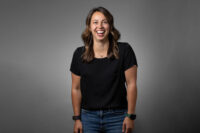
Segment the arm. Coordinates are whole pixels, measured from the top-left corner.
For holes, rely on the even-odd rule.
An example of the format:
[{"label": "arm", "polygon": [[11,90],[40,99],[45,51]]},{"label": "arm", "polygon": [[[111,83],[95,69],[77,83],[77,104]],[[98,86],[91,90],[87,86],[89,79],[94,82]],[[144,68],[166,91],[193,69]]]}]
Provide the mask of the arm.
[{"label": "arm", "polygon": [[127,88],[127,95],[128,107],[128,111],[127,113],[131,114],[135,113],[136,104],[137,96],[137,87],[136,83],[137,77],[137,67],[135,64],[134,66],[130,68],[125,71],[126,82]]},{"label": "arm", "polygon": [[74,115],[80,115],[80,110],[81,100],[82,94],[81,96],[80,83],[80,79],[81,77],[73,73],[71,73],[72,79],[72,87],[71,91],[72,103],[73,107]]},{"label": "arm", "polygon": [[[125,73],[127,89],[127,94],[128,108],[128,112],[126,113],[131,114],[135,114],[135,110],[137,95],[137,87],[136,83],[137,75],[137,67],[135,64],[134,66],[126,70]],[[134,129],[134,120],[132,120],[126,117],[124,120],[122,130],[122,132],[128,133],[133,131],[132,130]]]},{"label": "arm", "polygon": [[[127,94],[128,108],[128,112],[126,113],[131,114],[135,114],[135,110],[137,95],[137,88],[136,84],[137,74],[137,68],[135,64],[134,66],[130,68],[125,71],[125,75],[127,88]],[[126,117],[124,120],[123,125],[122,132],[128,133],[133,131],[132,130],[134,129],[134,120],[132,120]]]},{"label": "arm", "polygon": [[[77,116],[80,115],[80,110],[81,100],[82,94],[81,96],[80,81],[81,77],[72,73],[71,72],[72,78],[72,88],[71,90],[72,102],[74,114],[75,115]],[[74,133],[79,133],[80,130],[80,133],[82,133],[82,124],[80,120],[76,120],[74,126]]]}]

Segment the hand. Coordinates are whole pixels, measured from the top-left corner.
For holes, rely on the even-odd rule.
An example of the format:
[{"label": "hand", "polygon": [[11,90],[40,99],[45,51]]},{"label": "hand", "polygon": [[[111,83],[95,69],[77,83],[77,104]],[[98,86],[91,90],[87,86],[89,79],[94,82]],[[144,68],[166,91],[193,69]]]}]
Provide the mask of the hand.
[{"label": "hand", "polygon": [[131,133],[133,131],[134,127],[134,120],[129,119],[131,118],[125,117],[124,121],[123,122],[122,132],[125,133]]},{"label": "hand", "polygon": [[82,128],[82,122],[80,120],[76,120],[74,126],[74,133],[83,133]]}]

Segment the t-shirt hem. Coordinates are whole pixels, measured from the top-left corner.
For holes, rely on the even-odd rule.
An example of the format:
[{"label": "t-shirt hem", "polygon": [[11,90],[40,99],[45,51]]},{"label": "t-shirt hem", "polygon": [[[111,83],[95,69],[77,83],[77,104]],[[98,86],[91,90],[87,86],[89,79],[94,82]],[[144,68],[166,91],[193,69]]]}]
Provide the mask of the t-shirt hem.
[{"label": "t-shirt hem", "polygon": [[129,107],[125,106],[121,106],[109,107],[92,107],[94,108],[89,107],[81,106],[82,109],[91,110],[103,110],[116,109],[126,109]]}]

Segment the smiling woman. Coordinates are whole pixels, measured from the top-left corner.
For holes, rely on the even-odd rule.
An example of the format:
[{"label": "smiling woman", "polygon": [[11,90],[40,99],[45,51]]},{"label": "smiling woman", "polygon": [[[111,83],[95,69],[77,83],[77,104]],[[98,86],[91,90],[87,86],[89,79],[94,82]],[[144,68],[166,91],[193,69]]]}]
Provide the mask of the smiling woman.
[{"label": "smiling woman", "polygon": [[[118,53],[119,51],[117,46],[117,42],[120,38],[120,34],[118,30],[114,27],[114,22],[112,14],[106,9],[102,7],[97,7],[99,8],[94,8],[89,12],[87,17],[86,20],[86,28],[82,34],[82,39],[85,45],[85,51],[82,56],[83,57],[83,61],[88,62],[89,62],[95,58],[107,57],[110,58],[114,56],[114,57],[118,59],[119,58]],[[101,46],[101,48],[96,48],[96,46]],[[93,49],[93,44],[94,44],[94,48]],[[99,44],[101,45],[96,45],[95,44]],[[102,45],[100,44],[104,44],[106,45]],[[102,49],[103,47],[103,51]]]},{"label": "smiling woman", "polygon": [[[136,84],[137,62],[135,54],[130,44],[123,42],[118,42],[120,34],[116,28],[115,30],[114,24],[113,17],[108,10],[102,7],[98,7],[92,9],[89,13],[86,20],[86,28],[82,35],[84,46],[78,47],[74,52],[72,60],[70,69],[72,77],[72,102],[74,113],[73,119],[75,120],[74,129],[75,133],[81,132],[88,133],[98,133],[102,132],[111,133],[120,133],[126,131],[126,133],[131,132],[134,127],[134,119],[136,118],[135,111],[137,92]],[[125,83],[128,85],[126,89]]]},{"label": "smiling woman", "polygon": [[92,32],[93,36],[93,37],[95,40],[96,41],[102,41],[100,40],[104,41],[102,40],[106,41],[108,40],[109,28],[109,23],[107,21],[106,17],[100,12],[95,12],[92,17],[91,20],[90,31]]}]

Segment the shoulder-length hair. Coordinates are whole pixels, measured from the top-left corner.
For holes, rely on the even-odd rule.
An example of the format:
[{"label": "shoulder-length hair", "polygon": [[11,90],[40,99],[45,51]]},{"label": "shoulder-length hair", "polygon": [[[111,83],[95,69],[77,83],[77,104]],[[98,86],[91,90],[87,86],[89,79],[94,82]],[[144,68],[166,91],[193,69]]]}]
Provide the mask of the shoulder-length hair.
[{"label": "shoulder-length hair", "polygon": [[110,31],[108,37],[109,41],[108,56],[106,57],[111,58],[113,57],[117,59],[119,58],[119,49],[117,43],[117,42],[120,38],[120,33],[114,26],[114,20],[112,15],[108,10],[103,7],[97,7],[92,9],[91,9],[88,14],[86,20],[86,27],[81,36],[85,46],[85,50],[83,54],[82,53],[82,58],[84,62],[89,62],[94,59],[93,41],[93,37],[92,34],[89,29],[90,27],[91,20],[92,16],[95,12],[101,12],[106,18],[110,27]]}]

